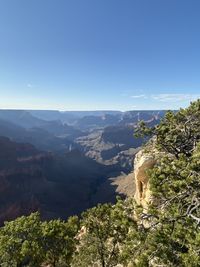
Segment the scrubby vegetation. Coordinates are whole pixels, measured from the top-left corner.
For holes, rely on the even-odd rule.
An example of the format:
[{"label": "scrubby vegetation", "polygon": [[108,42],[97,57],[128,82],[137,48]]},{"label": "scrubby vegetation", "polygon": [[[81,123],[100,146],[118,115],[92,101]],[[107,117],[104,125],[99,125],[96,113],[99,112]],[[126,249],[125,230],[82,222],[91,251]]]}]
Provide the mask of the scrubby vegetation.
[{"label": "scrubby vegetation", "polygon": [[91,266],[111,267],[120,264],[124,266],[146,267],[151,266],[171,266],[194,267],[200,266],[200,100],[194,102],[186,109],[181,109],[178,113],[168,112],[159,124],[152,128],[147,128],[143,122],[138,129],[138,134],[154,136],[156,150],[163,152],[163,157],[159,159],[155,167],[149,173],[150,187],[154,201],[150,203],[148,209],[144,209],[136,205],[133,199],[128,199],[123,201],[119,199],[115,205],[108,204],[100,205],[88,210],[82,214],[81,218],[71,217],[66,222],[58,220],[46,222],[41,221],[38,212],[26,217],[21,217],[12,222],[8,222],[0,229],[0,265],[5,267],[10,266],[59,266],[86,267]]},{"label": "scrubby vegetation", "polygon": [[67,222],[59,220],[54,220],[47,222],[42,222],[40,219],[39,213],[33,213],[28,217],[23,216],[15,220],[5,224],[5,226],[1,228],[0,235],[0,258],[1,266],[39,266],[42,264],[49,264],[52,266],[60,266],[61,262],[65,264],[64,266],[69,266],[71,257],[76,245],[76,242],[74,238],[78,230],[78,221],[77,217],[70,217]]}]

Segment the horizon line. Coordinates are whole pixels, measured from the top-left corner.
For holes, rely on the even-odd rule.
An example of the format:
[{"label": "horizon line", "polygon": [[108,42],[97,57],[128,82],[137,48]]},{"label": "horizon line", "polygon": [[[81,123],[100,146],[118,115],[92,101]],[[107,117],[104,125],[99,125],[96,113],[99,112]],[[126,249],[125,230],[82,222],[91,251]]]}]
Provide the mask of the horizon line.
[{"label": "horizon line", "polygon": [[176,109],[134,109],[124,110],[108,109],[100,109],[94,110],[96,109],[86,110],[68,110],[52,109],[33,109],[11,108],[0,108],[0,110],[11,111],[11,110],[14,111],[50,111],[67,112],[120,112],[122,113],[132,111],[163,111],[178,110]]}]

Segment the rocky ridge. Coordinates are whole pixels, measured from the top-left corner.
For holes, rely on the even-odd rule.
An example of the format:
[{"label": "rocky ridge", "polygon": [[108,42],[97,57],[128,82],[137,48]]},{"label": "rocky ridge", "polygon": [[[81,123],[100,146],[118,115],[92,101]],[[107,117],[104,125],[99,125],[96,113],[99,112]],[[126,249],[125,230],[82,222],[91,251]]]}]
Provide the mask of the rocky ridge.
[{"label": "rocky ridge", "polygon": [[149,179],[148,172],[151,169],[157,164],[158,160],[162,155],[163,157],[163,153],[159,152],[158,151],[155,147],[155,144],[151,142],[151,143],[147,144],[147,146],[139,151],[135,156],[134,163],[134,170],[135,188],[135,192],[134,197],[137,204],[142,206],[143,208],[147,208],[149,203],[153,200],[151,195]]}]

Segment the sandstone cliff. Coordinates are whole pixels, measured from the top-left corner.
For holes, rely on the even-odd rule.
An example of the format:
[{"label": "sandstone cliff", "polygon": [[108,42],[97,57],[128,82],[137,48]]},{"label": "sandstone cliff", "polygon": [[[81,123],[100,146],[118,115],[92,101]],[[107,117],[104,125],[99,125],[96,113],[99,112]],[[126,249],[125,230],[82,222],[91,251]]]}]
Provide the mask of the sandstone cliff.
[{"label": "sandstone cliff", "polygon": [[134,170],[135,186],[136,188],[134,197],[137,203],[137,204],[141,205],[145,208],[147,208],[148,204],[152,201],[150,190],[149,179],[148,174],[148,170],[152,169],[155,165],[160,154],[156,149],[152,147],[152,148],[147,150],[146,148],[143,149],[138,152],[135,157],[134,164]]}]

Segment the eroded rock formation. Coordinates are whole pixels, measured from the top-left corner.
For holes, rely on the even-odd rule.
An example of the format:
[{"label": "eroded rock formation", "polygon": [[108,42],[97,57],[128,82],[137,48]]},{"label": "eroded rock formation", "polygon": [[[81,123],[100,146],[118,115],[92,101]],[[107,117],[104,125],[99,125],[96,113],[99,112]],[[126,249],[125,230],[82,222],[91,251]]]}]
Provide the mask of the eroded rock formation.
[{"label": "eroded rock formation", "polygon": [[140,151],[139,151],[136,155],[134,163],[134,169],[135,183],[136,187],[135,196],[134,196],[137,203],[137,204],[142,205],[145,209],[151,200],[151,195],[150,191],[149,184],[148,170],[154,167],[156,163],[156,158],[158,157],[158,153],[155,151],[148,152],[144,149]]}]

